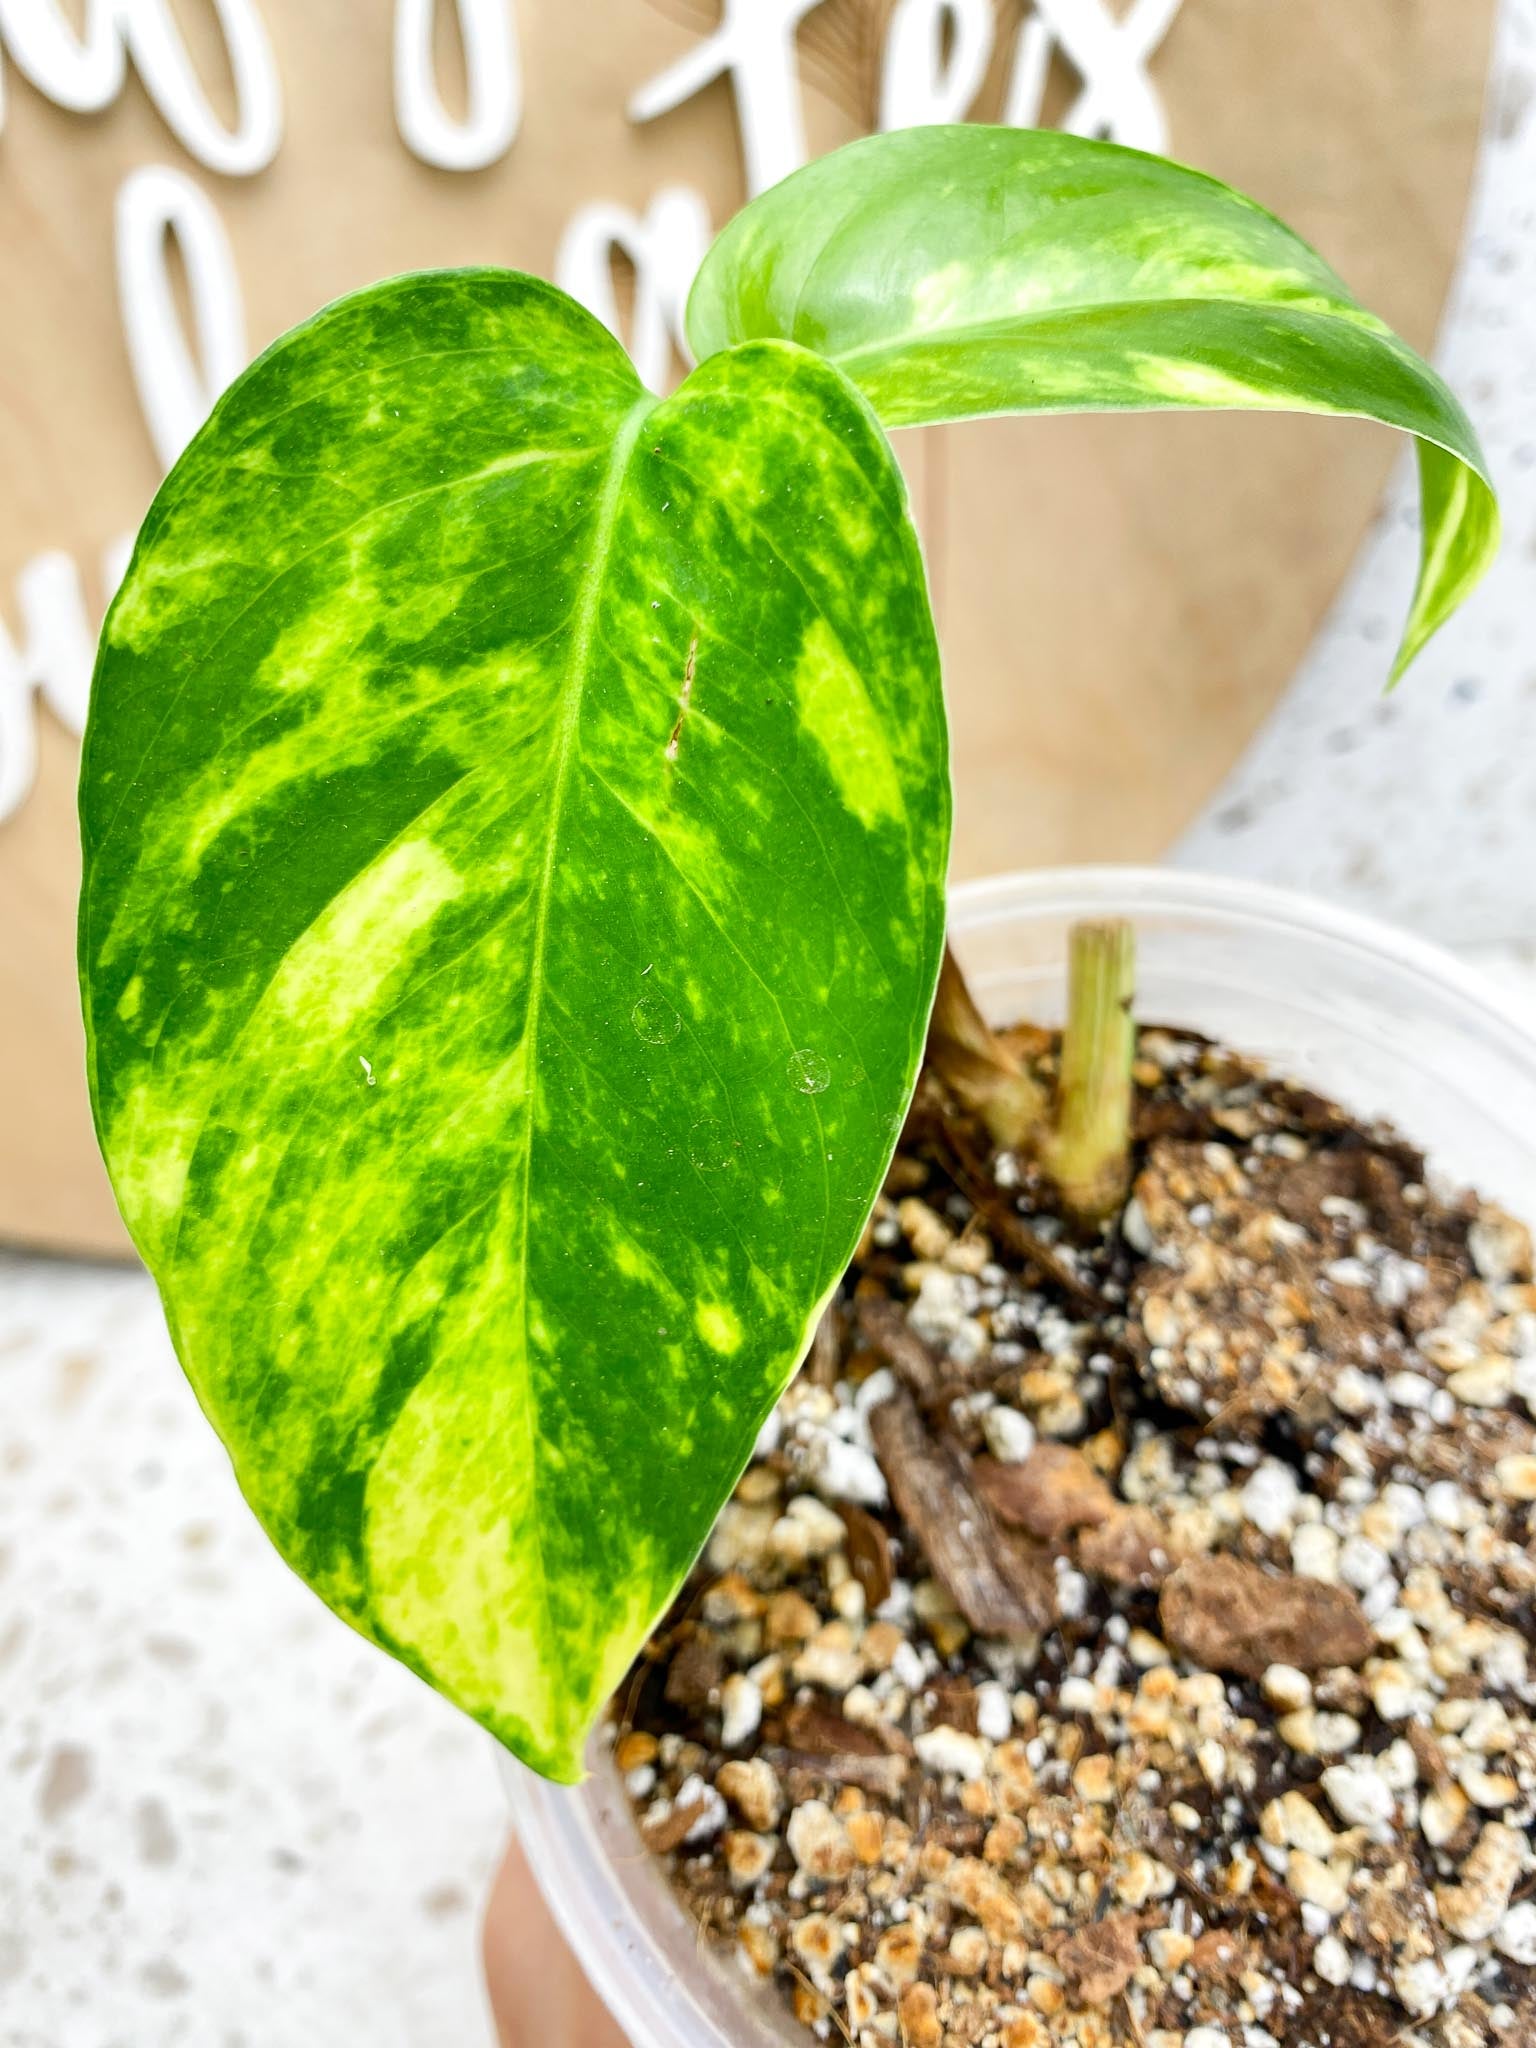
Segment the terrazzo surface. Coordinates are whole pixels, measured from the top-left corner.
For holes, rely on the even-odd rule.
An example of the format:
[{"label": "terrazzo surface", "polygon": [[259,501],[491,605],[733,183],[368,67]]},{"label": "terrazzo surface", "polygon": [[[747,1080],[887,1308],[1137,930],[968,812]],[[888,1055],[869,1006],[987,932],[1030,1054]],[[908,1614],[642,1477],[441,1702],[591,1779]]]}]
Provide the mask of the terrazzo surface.
[{"label": "terrazzo surface", "polygon": [[151,1285],[142,1273],[0,1257],[0,2043],[5,2048],[246,2048],[490,2048],[477,1960],[478,1911],[506,1825],[488,1740],[411,1676],[353,1636],[287,1570],[259,1532],[172,1356]]}]

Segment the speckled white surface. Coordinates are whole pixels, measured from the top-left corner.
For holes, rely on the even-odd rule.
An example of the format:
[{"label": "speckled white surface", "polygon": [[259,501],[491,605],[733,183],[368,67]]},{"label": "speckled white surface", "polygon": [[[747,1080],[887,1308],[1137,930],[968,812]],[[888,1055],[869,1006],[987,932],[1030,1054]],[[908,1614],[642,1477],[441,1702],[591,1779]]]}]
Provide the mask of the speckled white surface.
[{"label": "speckled white surface", "polygon": [[[354,1638],[287,1572],[258,1531],[171,1355],[152,1289],[143,1274],[0,1256],[0,2048],[460,2048],[490,2048],[476,1953],[478,1910],[506,1825],[486,1740],[404,1671]],[[1536,947],[1481,957],[1536,1025]]]},{"label": "speckled white surface", "polygon": [[1437,359],[1480,429],[1501,494],[1507,523],[1504,553],[1485,585],[1389,700],[1380,691],[1416,555],[1416,499],[1411,457],[1401,462],[1381,518],[1299,675],[1261,736],[1175,855],[1181,863],[1303,887],[1403,921],[1453,944],[1536,935],[1536,0],[1503,0],[1485,144],[1460,275],[1444,323]]},{"label": "speckled white surface", "polygon": [[170,1352],[153,1291],[144,1274],[0,1257],[0,2045],[19,2048],[487,2048],[491,2040],[477,1962],[478,1910],[507,1825],[487,1738],[331,1616],[267,1547]]}]

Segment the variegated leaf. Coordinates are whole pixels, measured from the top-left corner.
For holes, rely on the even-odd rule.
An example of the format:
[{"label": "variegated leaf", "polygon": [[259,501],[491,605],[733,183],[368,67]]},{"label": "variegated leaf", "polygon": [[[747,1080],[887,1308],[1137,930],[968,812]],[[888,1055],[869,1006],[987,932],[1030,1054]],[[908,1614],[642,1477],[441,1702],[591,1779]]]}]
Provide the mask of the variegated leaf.
[{"label": "variegated leaf", "polygon": [[1447,385],[1381,321],[1360,306],[1321,258],[1271,214],[1215,180],[1153,156],[1067,134],[974,126],[934,126],[870,138],[813,163],[754,201],[728,225],[705,260],[690,301],[687,328],[697,357],[767,335],[793,339],[839,363],[891,428],[996,413],[1213,408],[1303,411],[1370,417],[1418,437],[1423,514],[1420,580],[1394,673],[1400,673],[1482,576],[1498,545],[1498,510],[1474,431]]},{"label": "variegated leaf", "polygon": [[489,271],[407,277],[337,304],[275,346],[224,397],[155,502],[105,631],[85,741],[81,958],[97,1127],[123,1211],[162,1292],[181,1357],[257,1512],[287,1558],[347,1620],[412,1665],[546,1774],[573,1778],[590,1720],[685,1573],[850,1254],[884,1170],[915,1075],[941,948],[949,798],[937,661],[918,553],[890,449],[855,391],[819,358],[778,340],[718,356],[665,403],[646,395],[617,343],[561,293],[525,277]]}]

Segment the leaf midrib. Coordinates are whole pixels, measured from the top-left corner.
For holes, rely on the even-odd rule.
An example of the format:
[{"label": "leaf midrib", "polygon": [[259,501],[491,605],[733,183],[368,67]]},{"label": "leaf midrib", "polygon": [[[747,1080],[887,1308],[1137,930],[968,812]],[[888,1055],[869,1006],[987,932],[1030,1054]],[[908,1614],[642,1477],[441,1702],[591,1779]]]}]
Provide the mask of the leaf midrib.
[{"label": "leaf midrib", "polygon": [[546,1642],[550,1636],[549,1580],[539,1505],[539,1425],[532,1370],[529,1325],[529,1225],[538,1078],[537,1053],[551,895],[560,833],[609,553],[620,508],[624,480],[640,428],[659,402],[648,393],[637,401],[619,428],[598,501],[583,593],[577,610],[562,696],[543,859],[536,895],[523,1040],[527,1095],[522,1131],[520,1236],[516,1254],[520,1293],[522,1382],[528,1480],[528,1517],[538,1581],[538,1598]]}]

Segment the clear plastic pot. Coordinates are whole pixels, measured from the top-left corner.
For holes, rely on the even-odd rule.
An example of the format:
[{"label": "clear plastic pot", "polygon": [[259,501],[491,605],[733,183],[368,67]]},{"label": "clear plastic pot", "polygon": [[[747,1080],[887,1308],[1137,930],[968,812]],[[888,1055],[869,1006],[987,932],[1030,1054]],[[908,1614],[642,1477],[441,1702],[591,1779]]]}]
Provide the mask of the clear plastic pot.
[{"label": "clear plastic pot", "polygon": [[[1450,954],[1382,924],[1304,897],[1243,882],[1153,870],[1102,868],[1045,872],[967,884],[953,894],[951,932],[980,1003],[995,1020],[1061,1021],[1067,934],[1076,920],[1113,915],[1133,918],[1138,936],[1138,1013],[1144,1020],[1192,1027],[1253,1055],[1363,1114],[1386,1116],[1447,1175],[1468,1182],[1527,1218],[1536,1216],[1536,1040],[1496,989]],[[642,1845],[605,1750],[595,1741],[588,1783],[576,1792],[549,1786],[507,1758],[505,1773],[518,1832],[549,1906],[592,1983],[635,2048],[803,2048],[809,2036],[788,2017],[772,1987],[753,1984],[739,1966],[703,1942]]]}]

